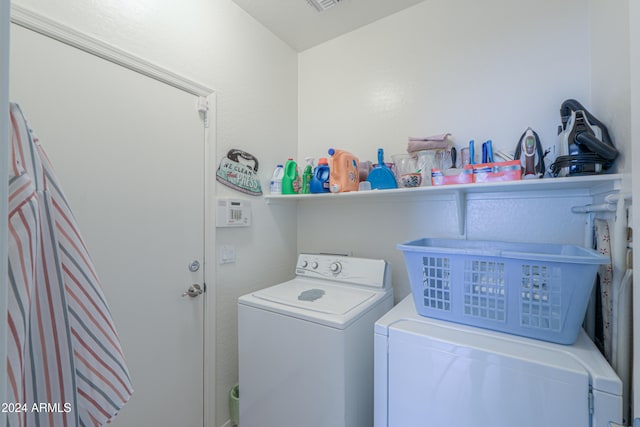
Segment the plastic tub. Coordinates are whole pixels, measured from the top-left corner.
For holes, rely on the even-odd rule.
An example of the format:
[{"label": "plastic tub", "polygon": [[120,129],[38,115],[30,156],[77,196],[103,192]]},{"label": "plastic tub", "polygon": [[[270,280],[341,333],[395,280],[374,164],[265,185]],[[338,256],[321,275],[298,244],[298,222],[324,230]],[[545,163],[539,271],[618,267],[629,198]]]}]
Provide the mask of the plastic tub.
[{"label": "plastic tub", "polygon": [[582,324],[599,265],[609,263],[609,259],[592,250],[572,245],[538,244],[425,238],[398,245],[398,249],[403,251],[416,309],[420,315],[499,331],[562,344],[574,344]]}]

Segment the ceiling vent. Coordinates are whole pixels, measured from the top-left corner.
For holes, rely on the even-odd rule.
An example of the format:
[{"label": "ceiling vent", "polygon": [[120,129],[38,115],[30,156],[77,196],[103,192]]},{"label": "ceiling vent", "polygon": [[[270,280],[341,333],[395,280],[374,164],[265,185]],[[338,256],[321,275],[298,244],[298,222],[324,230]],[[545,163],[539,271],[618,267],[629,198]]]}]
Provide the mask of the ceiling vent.
[{"label": "ceiling vent", "polygon": [[326,10],[338,4],[341,0],[307,0],[307,2],[311,5],[319,12],[325,11]]}]

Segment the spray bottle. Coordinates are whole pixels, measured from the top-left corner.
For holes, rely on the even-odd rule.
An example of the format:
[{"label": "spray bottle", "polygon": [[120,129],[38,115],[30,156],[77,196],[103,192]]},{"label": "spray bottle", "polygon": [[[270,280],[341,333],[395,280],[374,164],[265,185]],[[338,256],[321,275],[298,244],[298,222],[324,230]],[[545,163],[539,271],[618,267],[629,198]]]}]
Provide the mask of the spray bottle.
[{"label": "spray bottle", "polygon": [[310,194],[310,183],[313,177],[313,158],[308,157],[304,159],[307,163],[307,164],[303,173],[301,193],[304,194]]}]

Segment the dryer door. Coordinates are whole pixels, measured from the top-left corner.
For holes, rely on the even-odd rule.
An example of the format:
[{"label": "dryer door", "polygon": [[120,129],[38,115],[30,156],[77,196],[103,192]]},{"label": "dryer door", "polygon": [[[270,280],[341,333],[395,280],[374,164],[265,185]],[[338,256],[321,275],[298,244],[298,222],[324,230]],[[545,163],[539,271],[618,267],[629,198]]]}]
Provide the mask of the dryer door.
[{"label": "dryer door", "polygon": [[520,340],[511,342],[507,335],[499,339],[480,330],[473,333],[454,327],[440,326],[436,323],[401,321],[389,328],[388,365],[388,425],[393,427],[440,426],[474,427],[479,426],[506,427],[548,427],[589,426],[589,374],[577,361],[566,354],[532,345],[528,346]]}]

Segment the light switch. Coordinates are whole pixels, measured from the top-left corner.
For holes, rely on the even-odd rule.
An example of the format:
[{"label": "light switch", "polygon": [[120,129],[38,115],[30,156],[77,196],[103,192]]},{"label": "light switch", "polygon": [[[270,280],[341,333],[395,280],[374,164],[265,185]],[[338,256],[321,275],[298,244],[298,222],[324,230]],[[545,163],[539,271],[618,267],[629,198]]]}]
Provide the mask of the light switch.
[{"label": "light switch", "polygon": [[234,246],[228,245],[224,245],[219,248],[219,264],[235,263],[236,259],[236,251]]}]

